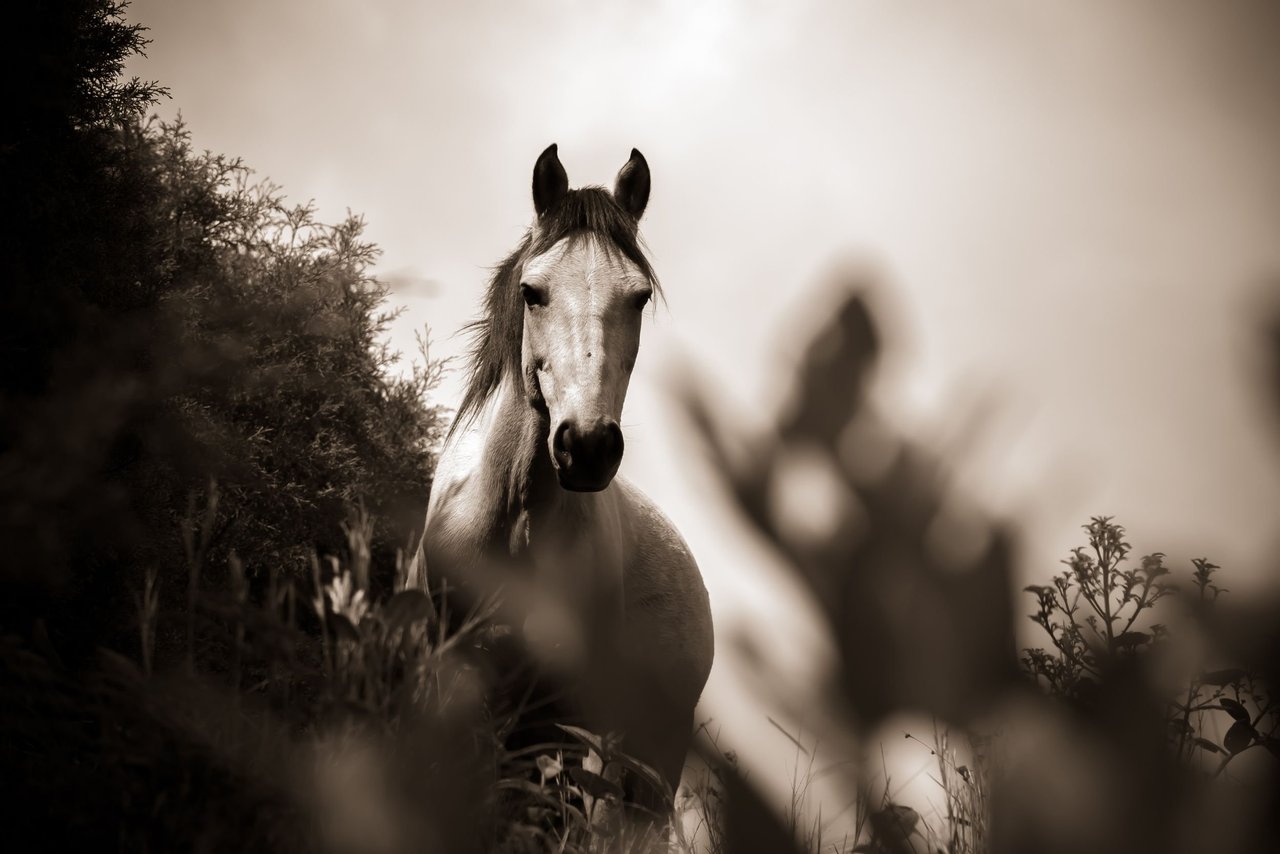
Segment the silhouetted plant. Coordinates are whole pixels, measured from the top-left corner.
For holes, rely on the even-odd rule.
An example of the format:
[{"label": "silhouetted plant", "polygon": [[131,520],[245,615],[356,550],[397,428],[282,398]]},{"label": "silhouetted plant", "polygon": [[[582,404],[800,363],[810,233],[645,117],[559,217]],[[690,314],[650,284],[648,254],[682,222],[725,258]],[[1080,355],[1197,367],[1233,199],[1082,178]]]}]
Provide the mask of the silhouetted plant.
[{"label": "silhouetted plant", "polygon": [[[1092,702],[1103,681],[1139,678],[1137,669],[1124,667],[1125,662],[1158,655],[1171,636],[1166,624],[1157,621],[1157,604],[1166,599],[1190,605],[1187,632],[1202,632],[1213,618],[1219,597],[1228,591],[1217,584],[1216,573],[1221,568],[1203,558],[1193,558],[1192,585],[1187,595],[1181,597],[1160,551],[1144,556],[1136,567],[1126,566],[1131,548],[1125,537],[1125,528],[1102,515],[1085,524],[1089,546],[1076,548],[1065,562],[1069,569],[1054,577],[1051,585],[1032,585],[1024,589],[1036,597],[1037,611],[1030,617],[1051,639],[1054,649],[1025,648],[1022,661],[1025,668],[1053,695],[1086,705]],[[1275,731],[1279,720],[1273,697],[1259,675],[1244,667],[1226,667],[1192,675],[1184,695],[1167,698],[1168,740],[1178,758],[1192,764],[1198,751],[1221,757],[1212,774],[1220,774],[1235,756],[1254,747],[1264,747],[1279,755]],[[1206,736],[1205,714],[1224,711],[1232,722],[1220,744]]]},{"label": "silhouetted plant", "polygon": [[[961,729],[989,710],[1016,681],[1009,581],[1012,569],[1013,530],[974,509],[935,454],[895,431],[871,402],[868,392],[880,357],[882,334],[866,294],[868,281],[839,282],[842,296],[809,340],[775,431],[749,438],[736,435],[729,418],[714,417],[701,394],[688,393],[686,404],[706,443],[711,465],[720,472],[746,520],[781,554],[812,593],[837,655],[829,705],[830,722],[854,737],[893,714],[908,711],[931,713]],[[893,852],[917,849],[930,831],[911,807],[873,796],[870,772],[851,768],[847,783],[859,793],[858,851]],[[747,806],[725,809],[727,850],[737,853],[763,851],[780,839],[814,839],[805,825],[779,823],[779,817],[749,815],[758,799],[747,781],[739,780],[726,788]]]},{"label": "silhouetted plant", "polygon": [[1074,696],[1096,684],[1109,660],[1138,652],[1160,641],[1166,630],[1163,624],[1153,623],[1146,632],[1134,626],[1162,599],[1177,590],[1166,579],[1169,573],[1163,562],[1165,554],[1157,552],[1143,557],[1138,567],[1125,568],[1131,545],[1125,541],[1125,530],[1107,517],[1095,517],[1085,527],[1089,540],[1089,547],[1076,547],[1065,563],[1070,568],[1054,577],[1051,585],[1032,585],[1024,589],[1037,597],[1038,609],[1030,618],[1050,636],[1056,655],[1037,648],[1025,650],[1023,664],[1060,696]]}]

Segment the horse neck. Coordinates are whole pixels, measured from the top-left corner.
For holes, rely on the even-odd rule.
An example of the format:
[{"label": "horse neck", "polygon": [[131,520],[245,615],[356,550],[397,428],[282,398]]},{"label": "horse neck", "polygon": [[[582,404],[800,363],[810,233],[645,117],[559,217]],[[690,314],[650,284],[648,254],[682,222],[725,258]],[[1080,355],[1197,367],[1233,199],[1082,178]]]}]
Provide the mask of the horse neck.
[{"label": "horse neck", "polygon": [[[544,557],[555,555],[550,563],[590,565],[602,570],[618,560],[602,560],[601,543],[587,532],[598,533],[598,525],[617,514],[612,490],[595,493],[569,492],[560,487],[547,450],[549,427],[545,418],[529,405],[517,381],[507,377],[492,398],[480,463],[484,478],[487,506],[485,516],[495,522],[490,528],[490,547],[517,558],[535,548]],[[538,543],[530,545],[531,535]]]},{"label": "horse neck", "polygon": [[493,535],[504,538],[509,552],[517,552],[527,531],[531,508],[554,502],[561,492],[545,449],[548,435],[547,422],[526,401],[516,381],[506,376],[496,390],[482,418],[488,424],[482,446],[480,463],[486,484],[485,494],[490,505],[482,515],[497,522]]},{"label": "horse neck", "polygon": [[[492,567],[505,566],[535,585],[549,600],[575,616],[571,622],[596,640],[610,636],[622,608],[622,547],[616,524],[616,502],[609,490],[599,493],[567,493],[559,485],[547,451],[548,425],[529,405],[516,381],[506,378],[461,436],[456,437],[452,452],[471,457],[473,477],[465,520],[458,521],[483,527],[481,552],[493,560]],[[613,536],[601,536],[601,521],[614,518]]]}]

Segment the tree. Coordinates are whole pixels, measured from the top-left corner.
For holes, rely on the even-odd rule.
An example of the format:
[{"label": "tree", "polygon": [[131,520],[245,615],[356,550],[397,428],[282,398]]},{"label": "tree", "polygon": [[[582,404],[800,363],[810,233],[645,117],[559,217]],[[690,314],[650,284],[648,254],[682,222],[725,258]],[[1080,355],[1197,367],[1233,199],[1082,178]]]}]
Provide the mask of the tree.
[{"label": "tree", "polygon": [[158,575],[163,596],[179,597],[189,582],[183,527],[210,505],[214,483],[220,498],[201,552],[202,572],[216,571],[233,551],[250,567],[300,570],[313,548],[336,549],[348,504],[363,504],[380,519],[373,548],[388,553],[405,542],[424,509],[443,414],[424,399],[441,366],[422,365],[399,377],[382,337],[392,316],[384,307],[387,290],[370,272],[379,250],[364,239],[358,216],[332,226],[317,222],[311,207],[286,205],[278,187],[251,180],[250,170],[233,158],[193,151],[184,126],[142,121],[143,112],[165,91],[155,84],[119,78],[126,57],[145,48],[144,29],[125,22],[121,2],[36,3],[5,59],[24,74],[5,77],[24,82],[7,105],[15,119],[0,145],[0,168],[8,224],[0,230],[5,328],[0,361],[0,533],[8,545],[0,624],[21,634],[44,624],[64,650],[84,651],[133,631],[133,596],[147,573]]}]

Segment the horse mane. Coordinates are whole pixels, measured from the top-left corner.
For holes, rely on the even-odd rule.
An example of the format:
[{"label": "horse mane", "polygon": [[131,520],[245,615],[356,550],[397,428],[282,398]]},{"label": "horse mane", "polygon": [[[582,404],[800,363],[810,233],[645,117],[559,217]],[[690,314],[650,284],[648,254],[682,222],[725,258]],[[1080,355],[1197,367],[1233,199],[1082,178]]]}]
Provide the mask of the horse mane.
[{"label": "horse mane", "polygon": [[517,247],[496,267],[487,287],[482,316],[467,325],[464,332],[474,339],[470,350],[467,385],[451,431],[477,413],[498,387],[505,375],[520,371],[524,308],[517,279],[527,258],[543,254],[565,238],[576,240],[592,236],[601,238],[604,246],[635,264],[654,289],[655,294],[660,293],[657,277],[642,247],[638,232],[638,220],[623,209],[606,189],[595,185],[570,191],[541,217],[523,237]]}]

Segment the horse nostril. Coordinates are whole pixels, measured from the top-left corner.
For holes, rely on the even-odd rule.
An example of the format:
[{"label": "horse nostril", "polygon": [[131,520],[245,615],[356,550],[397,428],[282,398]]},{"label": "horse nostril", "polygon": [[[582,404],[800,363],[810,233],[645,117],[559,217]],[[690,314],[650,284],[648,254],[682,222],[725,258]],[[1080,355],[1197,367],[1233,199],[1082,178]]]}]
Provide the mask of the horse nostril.
[{"label": "horse nostril", "polygon": [[584,429],[575,421],[567,420],[561,423],[554,432],[551,445],[555,466],[562,472],[574,471],[581,477],[591,477],[602,472],[615,470],[621,458],[623,449],[623,436],[619,425],[611,419],[598,419]]},{"label": "horse nostril", "polygon": [[553,449],[557,464],[563,467],[569,466],[572,462],[572,454],[575,441],[575,427],[570,421],[561,422],[554,435],[553,442]]}]

